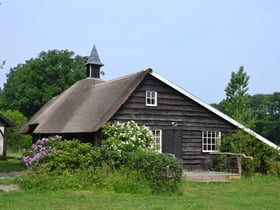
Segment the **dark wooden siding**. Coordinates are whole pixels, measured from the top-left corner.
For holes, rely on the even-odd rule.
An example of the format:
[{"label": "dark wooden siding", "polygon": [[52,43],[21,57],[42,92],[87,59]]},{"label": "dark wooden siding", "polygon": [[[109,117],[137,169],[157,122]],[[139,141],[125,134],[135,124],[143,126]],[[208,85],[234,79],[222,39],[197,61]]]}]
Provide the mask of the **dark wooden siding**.
[{"label": "dark wooden siding", "polygon": [[[140,124],[144,124],[148,126],[152,129],[162,129],[163,134],[163,138],[170,138],[170,133],[175,133],[174,140],[176,144],[180,144],[181,151],[177,151],[176,156],[182,159],[185,168],[193,169],[200,168],[206,168],[212,165],[212,157],[207,153],[202,153],[202,131],[220,131],[224,134],[229,133],[234,131],[234,127],[226,121],[169,86],[150,75],[147,76],[134,92],[110,120],[111,121],[124,121],[133,120]],[[154,107],[149,106],[145,106],[145,90],[152,90],[158,92],[158,106]],[[169,152],[170,151],[165,147],[172,144],[175,149],[173,139],[163,139],[165,151]],[[178,135],[180,135],[181,139],[178,139]]]}]

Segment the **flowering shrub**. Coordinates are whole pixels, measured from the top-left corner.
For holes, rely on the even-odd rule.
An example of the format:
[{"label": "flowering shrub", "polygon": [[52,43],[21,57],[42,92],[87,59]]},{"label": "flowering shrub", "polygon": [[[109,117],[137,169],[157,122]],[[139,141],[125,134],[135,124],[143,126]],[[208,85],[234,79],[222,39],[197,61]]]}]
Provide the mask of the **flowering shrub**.
[{"label": "flowering shrub", "polygon": [[71,141],[61,139],[58,135],[54,137],[44,138],[38,140],[32,145],[31,149],[24,152],[22,160],[27,167],[29,171],[37,172],[51,172],[59,174],[62,174],[64,170],[74,170],[83,168],[87,168],[93,165],[96,159],[100,156],[98,151],[93,148],[91,144],[87,143],[82,143],[78,140],[75,139]]},{"label": "flowering shrub", "polygon": [[129,121],[125,123],[116,122],[118,123],[111,125],[107,124],[104,126],[102,131],[104,136],[105,136],[106,140],[104,140],[102,144],[106,149],[110,151],[114,151],[118,154],[121,155],[121,153],[126,152],[132,152],[138,150],[147,151],[154,150],[153,143],[153,135],[150,129],[147,127],[143,125],[139,125],[133,121]]},{"label": "flowering shrub", "polygon": [[26,166],[30,167],[35,164],[43,160],[44,159],[48,158],[51,153],[51,148],[52,150],[51,143],[52,142],[58,140],[62,139],[61,138],[60,136],[54,136],[56,137],[44,138],[40,139],[35,142],[32,146],[30,150],[25,150],[23,154],[22,161]]}]

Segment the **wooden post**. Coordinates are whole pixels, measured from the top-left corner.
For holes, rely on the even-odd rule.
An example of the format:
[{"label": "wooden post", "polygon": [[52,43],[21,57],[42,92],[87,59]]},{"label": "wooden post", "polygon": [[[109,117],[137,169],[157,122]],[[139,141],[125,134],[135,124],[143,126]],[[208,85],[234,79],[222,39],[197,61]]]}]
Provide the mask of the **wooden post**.
[{"label": "wooden post", "polygon": [[238,173],[241,177],[242,171],[242,166],[241,159],[241,155],[238,155],[237,158],[238,169]]},{"label": "wooden post", "polygon": [[7,142],[7,128],[8,127],[4,126],[4,136],[3,141],[4,139],[3,146],[3,157],[6,157],[7,152],[6,154]]}]

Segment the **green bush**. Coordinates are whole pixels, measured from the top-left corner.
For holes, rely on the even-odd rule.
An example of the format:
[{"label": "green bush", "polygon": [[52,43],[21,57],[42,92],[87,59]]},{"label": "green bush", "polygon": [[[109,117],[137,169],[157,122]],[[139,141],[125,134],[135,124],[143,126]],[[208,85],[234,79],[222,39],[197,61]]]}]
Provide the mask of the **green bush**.
[{"label": "green bush", "polygon": [[31,149],[24,151],[22,161],[26,165],[28,170],[38,173],[45,173],[62,174],[66,170],[70,171],[77,169],[86,169],[90,167],[93,167],[97,157],[99,157],[98,150],[94,150],[91,144],[87,143],[81,143],[78,139],[73,139],[72,141],[64,140],[57,136],[56,137],[44,138],[38,140],[33,144]]},{"label": "green bush", "polygon": [[153,152],[144,152],[138,151],[134,153],[128,153],[124,163],[130,170],[134,170],[139,172],[143,177],[149,181],[153,192],[157,193],[162,192],[168,192],[177,191],[177,183],[180,182],[182,175],[182,163],[177,159],[167,154],[160,154]]},{"label": "green bush", "polygon": [[228,152],[240,153],[244,153],[245,155],[252,156],[253,160],[242,158],[242,169],[244,174],[247,175],[254,173],[259,173],[276,175],[280,174],[280,169],[279,165],[280,157],[279,152],[275,149],[256,139],[256,138],[241,131],[237,131],[237,132],[231,135],[224,138],[221,147],[221,151]]},{"label": "green bush", "polygon": [[96,179],[97,181],[96,174],[93,169],[77,169],[73,171],[64,170],[61,174],[50,174],[46,172],[43,172],[39,174],[27,171],[22,175],[17,177],[16,180],[17,184],[19,185],[21,189],[28,190],[42,191],[47,190],[56,190],[71,189],[75,190],[84,189],[89,189],[93,187],[93,183]]},{"label": "green bush", "polygon": [[[93,148],[91,144],[83,143],[75,139],[71,141],[64,140],[57,136],[47,138],[43,138],[34,143],[30,149],[25,151],[22,159],[23,163],[27,166],[27,170],[25,174],[17,178],[18,184],[24,189],[50,190],[65,189],[101,189],[112,190],[116,192],[133,193],[171,193],[178,192],[178,184],[181,179],[182,173],[182,163],[178,160],[166,154],[160,154],[152,147],[150,132],[145,126],[139,126],[133,122],[124,124],[118,124],[119,128],[106,126],[107,132],[107,139],[103,141],[101,148]],[[132,128],[130,131],[126,130]],[[112,139],[110,135],[114,136]]]}]

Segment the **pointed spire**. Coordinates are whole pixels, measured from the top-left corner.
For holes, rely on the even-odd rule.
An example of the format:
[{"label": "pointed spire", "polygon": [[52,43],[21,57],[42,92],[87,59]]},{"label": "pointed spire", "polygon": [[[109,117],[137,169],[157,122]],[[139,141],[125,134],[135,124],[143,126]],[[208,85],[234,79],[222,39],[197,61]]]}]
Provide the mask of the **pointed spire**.
[{"label": "pointed spire", "polygon": [[92,49],[91,53],[88,59],[86,64],[85,64],[87,72],[87,77],[91,78],[95,78],[100,79],[100,68],[105,65],[101,62],[95,46],[95,44]]}]

